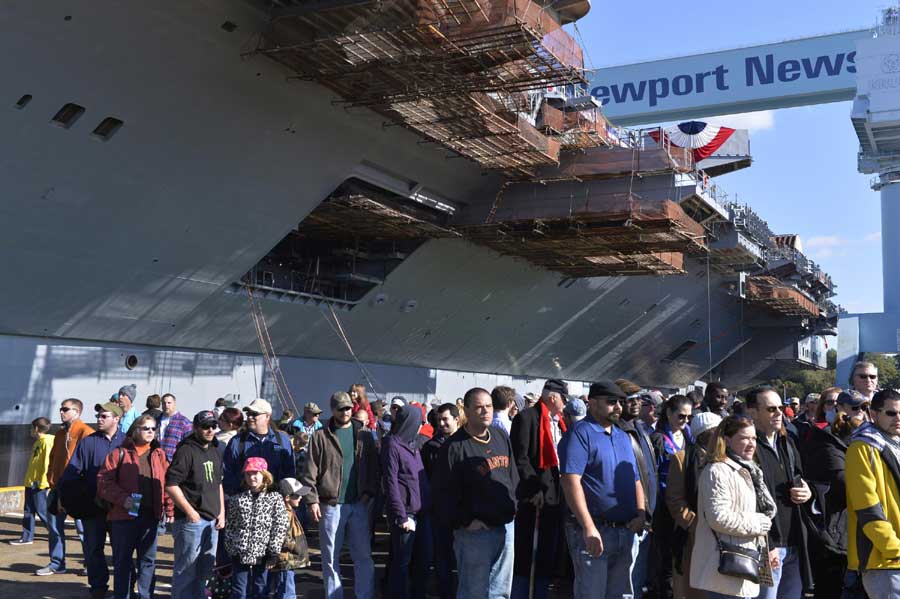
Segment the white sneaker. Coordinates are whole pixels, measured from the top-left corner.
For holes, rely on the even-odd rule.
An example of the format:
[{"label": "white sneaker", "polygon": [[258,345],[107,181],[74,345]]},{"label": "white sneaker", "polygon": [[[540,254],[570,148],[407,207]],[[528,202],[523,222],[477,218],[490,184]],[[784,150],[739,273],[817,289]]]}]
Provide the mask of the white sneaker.
[{"label": "white sneaker", "polygon": [[9,541],[9,544],[13,546],[30,545],[34,542],[30,540],[28,541],[20,539],[18,540]]},{"label": "white sneaker", "polygon": [[48,566],[41,568],[34,573],[38,576],[47,576],[55,574],[62,574],[66,572],[65,568],[58,569],[54,569],[53,567],[48,565]]}]

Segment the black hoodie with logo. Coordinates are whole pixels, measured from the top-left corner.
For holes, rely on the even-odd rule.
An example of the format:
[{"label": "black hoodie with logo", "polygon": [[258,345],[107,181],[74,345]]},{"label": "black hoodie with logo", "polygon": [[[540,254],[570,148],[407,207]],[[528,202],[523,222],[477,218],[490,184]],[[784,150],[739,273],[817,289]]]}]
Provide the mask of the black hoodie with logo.
[{"label": "black hoodie with logo", "polygon": [[[218,442],[214,439],[205,447],[193,432],[178,444],[166,474],[166,486],[179,486],[189,504],[206,520],[214,520],[218,517],[220,508],[220,491],[222,480],[222,458],[218,448]],[[186,514],[178,508],[176,503],[174,512],[176,519],[185,518]]]}]

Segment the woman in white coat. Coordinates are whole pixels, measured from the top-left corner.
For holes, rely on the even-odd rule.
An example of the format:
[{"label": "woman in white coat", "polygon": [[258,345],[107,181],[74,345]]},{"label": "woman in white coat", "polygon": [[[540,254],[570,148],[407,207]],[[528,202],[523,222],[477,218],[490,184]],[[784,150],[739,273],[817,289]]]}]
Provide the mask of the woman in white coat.
[{"label": "woman in white coat", "polygon": [[710,444],[707,464],[699,475],[697,527],[691,562],[690,579],[693,587],[708,591],[710,599],[757,597],[760,585],[742,578],[721,574],[718,570],[720,557],[716,534],[721,541],[750,549],[763,551],[763,558],[767,557],[764,551],[765,543],[759,539],[769,531],[776,506],[764,482],[762,472],[753,461],[756,444],[756,432],[753,423],[743,418],[729,417],[721,421]]}]

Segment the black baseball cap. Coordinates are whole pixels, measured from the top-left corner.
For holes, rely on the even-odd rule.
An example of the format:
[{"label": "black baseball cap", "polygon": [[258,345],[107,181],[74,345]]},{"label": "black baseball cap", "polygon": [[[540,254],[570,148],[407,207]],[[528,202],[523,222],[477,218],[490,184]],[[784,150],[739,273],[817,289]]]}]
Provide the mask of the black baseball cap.
[{"label": "black baseball cap", "polygon": [[589,398],[600,397],[611,397],[619,399],[626,399],[626,396],[620,387],[610,380],[599,380],[590,385],[588,396]]},{"label": "black baseball cap", "polygon": [[193,425],[197,427],[201,427],[205,425],[217,424],[217,418],[215,412],[208,410],[204,410],[196,414],[193,419]]},{"label": "black baseball cap", "polygon": [[568,389],[567,384],[563,381],[559,379],[548,379],[543,386],[543,390],[550,392],[555,392],[560,394],[564,397],[568,395]]}]

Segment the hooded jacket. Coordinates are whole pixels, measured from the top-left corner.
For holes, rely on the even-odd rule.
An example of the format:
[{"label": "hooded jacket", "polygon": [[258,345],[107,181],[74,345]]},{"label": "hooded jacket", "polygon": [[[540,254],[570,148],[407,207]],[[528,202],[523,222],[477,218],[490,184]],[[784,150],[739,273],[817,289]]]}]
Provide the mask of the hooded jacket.
[{"label": "hooded jacket", "polygon": [[[108,514],[108,520],[131,520],[135,519],[123,505],[126,498],[139,490],[139,459],[134,442],[130,437],[126,437],[118,450],[111,450],[97,476],[97,495],[111,504]],[[154,519],[162,519],[164,514],[167,518],[173,517],[173,502],[164,489],[168,460],[156,440],[149,444],[150,463],[152,475],[152,497],[142,497],[142,505],[152,505]]]},{"label": "hooded jacket", "polygon": [[896,569],[900,566],[900,492],[897,487],[900,480],[900,464],[897,457],[900,447],[884,435],[871,423],[859,428],[851,438],[851,442],[847,451],[846,466],[848,521],[848,568],[865,570]]},{"label": "hooded jacket", "polygon": [[234,560],[245,565],[257,565],[266,556],[276,556],[281,552],[289,524],[287,509],[280,493],[268,490],[258,493],[246,489],[227,499],[225,538],[225,549]]},{"label": "hooded jacket", "polygon": [[[213,520],[217,518],[221,507],[220,492],[222,481],[222,462],[217,440],[213,439],[205,448],[200,439],[193,433],[179,443],[175,451],[166,475],[166,486],[179,486],[187,502],[206,520]],[[187,516],[175,505],[175,518],[183,518]]]},{"label": "hooded jacket", "polygon": [[[310,439],[308,453],[300,483],[312,487],[305,499],[308,504],[321,503],[336,505],[339,494],[343,473],[343,455],[337,435],[333,419],[329,419],[327,426],[314,434]],[[357,490],[358,496],[365,494],[371,497],[376,496],[380,482],[379,457],[371,432],[363,428],[360,422],[351,420],[356,442],[355,452],[357,461]]]},{"label": "hooded jacket", "polygon": [[382,479],[389,522],[398,526],[407,520],[409,515],[414,515],[427,507],[430,497],[429,483],[417,445],[417,438],[420,425],[420,411],[414,406],[401,406],[396,415],[391,433],[383,438],[381,453]]},{"label": "hooded jacket", "polygon": [[846,481],[845,475],[847,443],[832,432],[831,427],[821,423],[817,423],[805,429],[805,437],[800,447],[805,479],[809,482],[821,514],[816,523],[815,530],[811,529],[823,547],[833,554],[846,555],[847,547],[847,514]]}]

